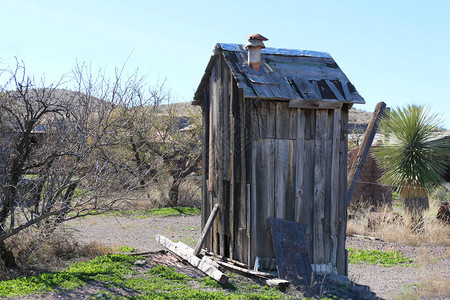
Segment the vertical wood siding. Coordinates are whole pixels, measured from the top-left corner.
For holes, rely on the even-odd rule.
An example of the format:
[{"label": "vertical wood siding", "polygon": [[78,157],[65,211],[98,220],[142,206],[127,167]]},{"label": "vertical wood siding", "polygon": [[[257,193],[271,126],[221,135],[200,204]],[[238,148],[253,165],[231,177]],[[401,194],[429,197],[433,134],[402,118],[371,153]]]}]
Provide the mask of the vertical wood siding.
[{"label": "vertical wood siding", "polygon": [[203,182],[204,186],[202,220],[206,220],[214,204],[220,204],[220,212],[205,246],[215,252],[253,266],[256,256],[274,257],[269,221],[271,217],[299,222],[303,224],[308,251],[313,264],[332,263],[341,275],[346,272],[345,244],[346,216],[346,171],[348,106],[344,105],[342,109],[305,109],[289,108],[288,101],[265,100],[244,98],[243,93],[222,57],[218,57],[211,71],[209,86],[205,88],[203,103]]}]

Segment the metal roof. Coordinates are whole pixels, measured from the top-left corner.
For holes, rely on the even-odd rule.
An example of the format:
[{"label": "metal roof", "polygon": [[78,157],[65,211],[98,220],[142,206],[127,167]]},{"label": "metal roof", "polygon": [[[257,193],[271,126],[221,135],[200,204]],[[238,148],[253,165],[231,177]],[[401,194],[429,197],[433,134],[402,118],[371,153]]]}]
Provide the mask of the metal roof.
[{"label": "metal roof", "polygon": [[258,72],[250,68],[247,63],[247,52],[241,44],[231,44],[219,43],[215,45],[214,54],[211,58],[195,95],[193,104],[200,104],[204,87],[208,84],[210,73],[216,59],[222,55],[237,82],[238,87],[244,92],[244,96],[248,98],[256,98],[286,100],[298,100],[311,103],[316,102],[366,103],[333,59],[328,53],[306,50],[285,49],[277,48],[266,48],[261,50],[261,68]]}]

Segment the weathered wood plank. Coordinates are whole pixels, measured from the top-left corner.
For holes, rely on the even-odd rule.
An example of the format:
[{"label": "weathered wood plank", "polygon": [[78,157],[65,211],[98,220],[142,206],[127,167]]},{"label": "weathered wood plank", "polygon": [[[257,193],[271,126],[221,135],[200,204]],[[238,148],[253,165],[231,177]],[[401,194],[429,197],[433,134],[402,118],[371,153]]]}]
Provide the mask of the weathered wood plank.
[{"label": "weathered wood plank", "polygon": [[304,77],[295,77],[297,78],[293,78],[293,82],[294,82],[301,95],[304,99],[311,100],[319,100],[323,98],[318,94],[317,94],[315,89],[308,80]]},{"label": "weathered wood plank", "polygon": [[230,153],[231,149],[230,147],[231,141],[231,137],[230,130],[231,132],[230,119],[230,98],[231,92],[230,83],[231,85],[230,79],[231,75],[228,68],[224,62],[222,63],[221,90],[221,99],[218,101],[222,102],[222,131],[222,135],[223,143],[222,141],[223,153],[223,176],[224,180],[231,181],[231,175],[230,166],[232,163],[230,157]]},{"label": "weathered wood plank", "polygon": [[225,257],[209,251],[204,251],[204,254],[208,256],[210,258],[215,261],[219,260],[221,261],[230,263],[248,269],[249,267],[248,265],[239,261],[234,260],[227,257]]},{"label": "weathered wood plank", "polygon": [[245,212],[246,228],[246,243],[245,245],[247,249],[246,256],[244,261],[251,266],[251,239],[252,235],[251,228],[251,207],[253,207],[251,194],[252,194],[251,186],[253,169],[252,167],[254,163],[251,159],[252,155],[252,150],[251,143],[252,139],[250,133],[253,131],[250,116],[250,100],[244,98],[244,94],[240,92],[240,103],[242,103],[242,116],[243,120],[242,127],[243,129],[241,133],[242,140],[241,144],[242,150],[241,160],[242,174],[243,174],[241,190],[243,194],[242,195],[245,200],[244,206],[246,210]]},{"label": "weathered wood plank", "polygon": [[334,83],[329,80],[325,80],[326,83],[336,97],[337,100],[340,101],[345,101],[345,99],[337,88],[334,84]]},{"label": "weathered wood plank", "polygon": [[276,137],[276,132],[277,102],[271,101],[264,101],[264,110],[262,118],[265,118],[266,130],[265,134],[261,133],[260,138],[272,138]]},{"label": "weathered wood plank", "polygon": [[230,181],[226,180],[223,180],[223,197],[224,201],[223,210],[220,212],[224,215],[223,217],[224,239],[224,246],[222,255],[229,257],[230,255],[230,251],[229,253],[230,247],[230,237],[231,233],[230,230],[230,226],[232,222],[230,222],[230,204],[231,200],[230,185]]},{"label": "weathered wood plank", "polygon": [[[209,168],[209,138],[210,130],[209,125],[210,105],[208,87],[205,87],[203,92],[202,107],[202,132],[203,130],[202,139],[202,177],[203,181],[202,188],[202,228],[205,224],[208,216],[211,210],[210,204],[210,200],[208,196],[209,176],[208,172]],[[207,234],[206,241],[206,247],[211,248],[210,236]]]},{"label": "weathered wood plank", "polygon": [[290,172],[291,168],[292,156],[291,141],[287,139],[277,139],[275,142],[275,151],[274,176],[274,184],[275,196],[274,200],[275,208],[275,218],[285,219],[286,215],[286,206],[288,199],[291,195],[289,195],[289,183],[291,178],[293,174]]},{"label": "weathered wood plank", "polygon": [[345,100],[348,101],[352,101],[352,96],[348,87],[347,81],[340,81],[344,94]]},{"label": "weathered wood plank", "polygon": [[347,276],[347,264],[345,246],[346,233],[347,215],[347,205],[346,201],[347,197],[347,161],[348,139],[348,112],[349,108],[348,105],[344,105],[341,114],[341,124],[339,158],[339,193],[337,207],[338,205],[338,212],[337,219],[338,223],[337,240],[337,258],[336,265],[338,274],[345,275]]},{"label": "weathered wood plank", "polygon": [[214,129],[217,116],[216,115],[215,94],[215,90],[213,86],[215,79],[215,73],[214,68],[211,71],[209,87],[210,87],[209,92],[209,108],[210,106],[209,114],[210,112],[209,119],[209,126],[208,124],[209,132],[209,139],[210,143],[208,143],[209,149],[208,148],[209,153],[208,157],[209,157],[208,163],[207,168],[208,166],[208,191],[210,192],[214,191],[215,186],[215,179],[214,175],[216,174],[215,167],[215,145],[214,141],[216,140],[215,131]]},{"label": "weathered wood plank", "polygon": [[276,277],[270,273],[269,273],[258,271],[251,270],[222,261],[217,261],[218,264],[230,270],[243,275],[247,276],[251,276],[261,278],[271,278]]},{"label": "weathered wood plank", "polygon": [[317,275],[324,275],[333,274],[337,274],[336,269],[332,264],[330,261],[329,263],[323,264],[313,264],[311,265],[313,273]]},{"label": "weathered wood plank", "polygon": [[266,125],[267,119],[264,112],[266,111],[264,106],[267,102],[266,101],[262,102],[262,100],[257,99],[246,102],[249,103],[248,117],[251,122],[251,131],[247,132],[251,139],[256,139],[265,136],[267,124]]},{"label": "weathered wood plank", "polygon": [[286,202],[285,207],[286,205],[285,218],[286,220],[295,221],[295,210],[292,208],[295,208],[295,201],[296,197],[295,186],[295,149],[294,140],[289,140],[289,155],[287,173],[287,190],[285,202]]},{"label": "weathered wood plank", "polygon": [[323,101],[307,100],[295,100],[295,99],[289,101],[289,107],[291,108],[312,109],[339,109],[341,108],[343,104],[342,102],[333,101],[321,100]]},{"label": "weathered wood plank", "polygon": [[254,140],[252,144],[253,151],[252,160],[254,164],[252,176],[252,206],[251,210],[252,226],[252,263],[256,256],[273,257],[273,249],[270,236],[270,226],[267,217],[275,217],[274,189],[275,147],[274,139],[261,139],[259,140]]},{"label": "weathered wood plank", "polygon": [[[263,175],[263,181],[258,183],[259,200],[261,201],[263,214],[259,216],[262,223],[259,239],[259,246],[262,251],[259,251],[258,256],[270,257],[273,255],[273,251],[270,234],[270,226],[268,221],[268,217],[275,217],[274,184],[275,183],[273,174],[275,167],[275,141],[270,139],[264,139],[259,144],[260,160],[258,160],[260,169]],[[257,180],[262,177],[256,177]]]},{"label": "weathered wood plank", "polygon": [[284,290],[290,285],[290,281],[284,279],[280,279],[276,278],[277,279],[269,279],[265,281],[265,284],[270,287],[274,287],[280,289],[280,290]]},{"label": "weathered wood plank", "polygon": [[220,221],[218,225],[219,237],[219,253],[224,255],[226,246],[225,241],[225,235],[227,223],[225,214],[228,200],[225,193],[224,186],[225,185],[224,178],[224,131],[224,108],[226,105],[223,101],[224,90],[223,81],[223,68],[224,60],[221,59],[216,60],[217,73],[219,77],[214,83],[214,87],[217,91],[216,92],[217,98],[215,98],[216,102],[218,120],[217,121],[217,127],[215,128],[217,140],[215,140],[217,165],[216,171],[217,175],[217,196],[220,207],[221,214],[219,216]]},{"label": "weathered wood plank", "polygon": [[193,254],[196,256],[198,256],[200,252],[205,239],[207,234],[209,231],[213,223],[213,221],[216,217],[219,210],[219,206],[220,205],[216,204],[213,209],[206,223],[203,228],[201,235],[201,237],[194,250]]},{"label": "weathered wood plank", "polygon": [[252,163],[251,184],[251,191],[250,195],[251,199],[251,204],[248,210],[249,219],[250,223],[250,228],[249,257],[249,263],[250,267],[253,267],[255,258],[258,255],[257,250],[257,244],[258,230],[257,223],[258,217],[261,218],[261,212],[259,208],[257,194],[257,174],[261,177],[261,173],[259,170],[259,166],[257,163],[259,158],[259,154],[257,151],[257,147],[253,144],[256,142],[253,142],[251,152],[252,154],[251,159]]},{"label": "weathered wood plank", "polygon": [[[155,238],[156,241],[168,249],[187,261],[193,266],[197,268],[215,280],[222,284],[228,284],[228,276],[223,273],[216,268],[208,262],[206,258],[205,259],[201,259],[194,255],[193,254],[193,249],[182,243],[181,242],[175,243],[161,235],[157,234]],[[188,248],[191,251],[187,251]]]},{"label": "weathered wood plank", "polygon": [[320,96],[320,98],[322,98],[318,84],[316,80],[312,80],[312,82],[311,83],[316,93],[316,94]]},{"label": "weathered wood plank", "polygon": [[275,114],[272,118],[277,121],[276,122],[275,127],[276,131],[274,136],[278,139],[288,139],[291,137],[291,133],[293,129],[291,126],[290,110],[288,104],[288,102],[284,102],[278,101],[274,103],[276,105],[275,110]]},{"label": "weathered wood plank", "polygon": [[229,254],[230,258],[234,258],[235,252],[235,244],[238,237],[238,232],[236,229],[236,224],[238,229],[239,228],[237,215],[238,217],[239,211],[238,207],[236,204],[237,198],[236,189],[239,185],[236,181],[235,169],[236,165],[236,138],[235,134],[236,128],[236,119],[238,119],[235,109],[237,99],[235,98],[236,94],[235,90],[236,88],[234,84],[232,74],[229,74],[229,113],[228,117],[229,121],[230,144],[229,159],[229,172],[228,176],[230,183],[230,192],[229,215],[229,227],[230,231],[229,242]]},{"label": "weathered wood plank", "polygon": [[332,243],[330,236],[331,232],[330,231],[331,199],[331,190],[332,162],[333,140],[333,110],[327,110],[327,125],[325,129],[325,133],[323,141],[325,150],[323,159],[325,160],[325,168],[324,172],[325,176],[325,182],[324,213],[324,217],[322,225],[323,226],[324,248],[324,261],[328,263],[331,261]]},{"label": "weathered wood plank", "polygon": [[252,129],[251,136],[256,139],[259,138],[274,138],[276,134],[276,102],[268,100],[256,100],[252,102],[251,118],[252,120]]},{"label": "weathered wood plank", "polygon": [[303,224],[305,231],[305,238],[307,239],[308,251],[311,259],[313,259],[314,251],[313,243],[314,237],[314,197],[315,193],[314,188],[314,176],[315,146],[315,132],[316,114],[317,110],[308,110],[304,113],[306,114],[305,133],[304,147],[305,153],[303,172],[304,172],[303,179],[303,195],[301,207],[302,224]]},{"label": "weathered wood plank", "polygon": [[377,130],[377,125],[379,120],[383,113],[386,106],[385,102],[379,102],[376,106],[373,114],[365,133],[358,152],[356,157],[351,168],[348,173],[348,184],[347,205],[349,205],[358,179],[360,175],[365,161],[369,152],[375,135]]},{"label": "weathered wood plank", "polygon": [[337,230],[338,226],[337,222],[338,206],[338,202],[343,200],[339,198],[339,166],[340,168],[339,159],[340,144],[341,122],[341,110],[335,110],[333,120],[333,142],[332,149],[331,178],[330,213],[330,238],[332,242],[332,246],[331,261],[334,267],[336,266],[337,244]]},{"label": "weathered wood plank", "polygon": [[268,217],[275,217],[275,181],[274,177],[275,163],[275,154],[276,148],[275,140],[269,139],[264,139],[260,148],[261,156],[260,164],[263,164],[264,179],[259,185],[258,189],[261,193],[259,198],[263,201],[263,209],[265,212],[262,219],[262,229],[264,230],[259,238],[262,242],[258,244],[262,251],[260,251],[258,256],[269,257],[273,257],[273,249],[271,237],[270,225],[268,221]]},{"label": "weathered wood plank", "polygon": [[328,110],[317,110],[316,119],[315,153],[314,166],[314,221],[313,225],[314,231],[314,237],[313,244],[314,250],[313,263],[320,264],[325,262],[323,220],[325,217],[324,211],[325,197],[325,175],[326,161],[325,157],[326,149],[326,145],[324,137],[326,137],[326,132],[328,117]]},{"label": "weathered wood plank", "polygon": [[251,219],[252,214],[251,213],[251,209],[253,206],[253,198],[251,195],[252,191],[251,186],[250,184],[245,184],[245,196],[247,208],[246,212],[248,213],[246,214],[247,220],[247,259],[247,263],[251,268],[254,261],[252,258],[254,247],[250,245],[253,237],[253,233],[251,230],[253,223]]},{"label": "weathered wood plank", "polygon": [[305,172],[306,155],[305,150],[305,138],[306,116],[305,110],[297,110],[297,122],[296,124],[297,128],[296,130],[297,134],[295,142],[295,192],[294,221],[304,223],[302,216],[302,212],[304,200],[303,180]]},{"label": "weathered wood plank", "polygon": [[270,218],[270,224],[272,235],[273,247],[274,247],[279,277],[291,281],[294,285],[307,284],[311,284],[311,279],[312,269],[302,225],[299,223],[280,219]]}]

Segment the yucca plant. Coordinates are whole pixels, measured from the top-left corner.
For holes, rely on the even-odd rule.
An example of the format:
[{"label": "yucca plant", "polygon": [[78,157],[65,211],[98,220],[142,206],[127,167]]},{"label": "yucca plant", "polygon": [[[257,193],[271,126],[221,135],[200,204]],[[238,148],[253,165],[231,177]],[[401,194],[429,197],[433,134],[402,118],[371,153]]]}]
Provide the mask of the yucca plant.
[{"label": "yucca plant", "polygon": [[375,147],[373,152],[383,169],[382,175],[380,179],[381,183],[392,186],[393,190],[399,194],[404,201],[404,206],[411,217],[411,227],[419,232],[423,231],[423,211],[429,208],[428,194],[437,186],[443,183],[442,175],[446,169],[446,164],[450,155],[450,145],[433,139],[442,121],[436,114],[431,113],[429,107],[413,105],[407,105],[406,107],[398,108],[386,113],[380,121],[379,127],[384,139],[380,144]]}]

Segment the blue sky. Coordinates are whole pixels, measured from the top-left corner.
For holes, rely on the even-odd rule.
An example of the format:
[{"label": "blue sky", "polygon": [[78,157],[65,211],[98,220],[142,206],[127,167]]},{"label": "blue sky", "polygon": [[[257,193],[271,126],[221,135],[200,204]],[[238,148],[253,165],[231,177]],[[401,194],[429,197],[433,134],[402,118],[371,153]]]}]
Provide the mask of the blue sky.
[{"label": "blue sky", "polygon": [[0,45],[0,68],[12,65],[14,57],[24,61],[29,72],[39,77],[44,73],[47,81],[55,81],[62,75],[71,71],[77,60],[111,70],[116,66],[122,66],[127,60],[126,69],[129,73],[138,68],[141,74],[148,75],[150,85],[166,78],[167,86],[175,95],[176,101],[190,101],[201,78],[214,46],[218,42],[245,43],[247,35],[260,33],[270,39],[265,44],[269,47],[315,50],[329,52],[367,102],[355,107],[372,112],[377,102],[383,101],[392,107],[411,103],[428,105],[445,119],[444,127],[450,130],[450,7],[450,1],[250,1],[121,1],[117,0],[99,1],[0,0],[0,25],[2,29]]}]

